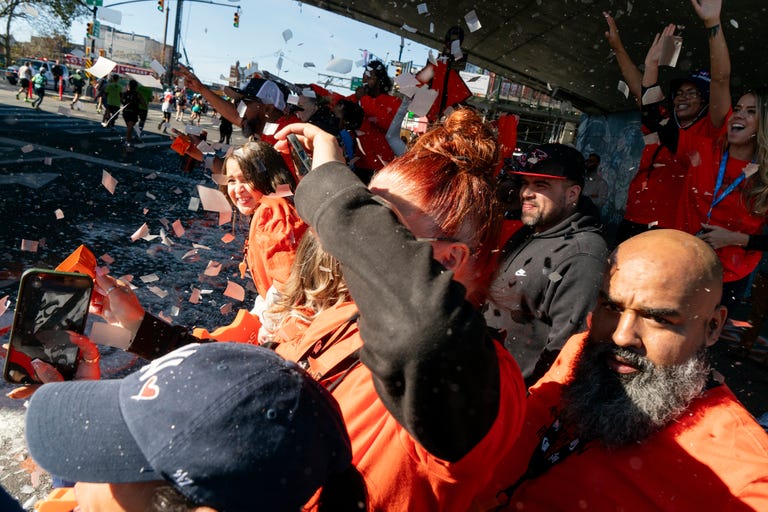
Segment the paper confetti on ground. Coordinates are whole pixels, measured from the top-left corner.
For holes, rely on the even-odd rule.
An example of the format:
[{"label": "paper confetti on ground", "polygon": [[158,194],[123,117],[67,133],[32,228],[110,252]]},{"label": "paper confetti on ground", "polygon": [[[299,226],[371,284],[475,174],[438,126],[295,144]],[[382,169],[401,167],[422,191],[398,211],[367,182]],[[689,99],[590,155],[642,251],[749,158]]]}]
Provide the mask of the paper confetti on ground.
[{"label": "paper confetti on ground", "polygon": [[38,252],[39,242],[37,241],[22,239],[21,244],[21,250],[23,251],[34,252]]},{"label": "paper confetti on ground", "polygon": [[234,282],[228,280],[226,289],[223,294],[228,297],[241,301],[243,301],[245,297],[245,292],[244,288],[240,285]]},{"label": "paper confetti on ground", "polygon": [[210,260],[204,272],[205,275],[213,277],[217,276],[220,272],[222,268],[222,264],[216,261]]},{"label": "paper confetti on ground", "polygon": [[143,238],[149,234],[149,230],[148,226],[145,222],[143,225],[132,234],[130,238],[134,242],[139,239]]},{"label": "paper confetti on ground", "polygon": [[112,177],[110,173],[103,169],[102,174],[102,185],[114,196],[115,189],[118,182],[115,178]]}]

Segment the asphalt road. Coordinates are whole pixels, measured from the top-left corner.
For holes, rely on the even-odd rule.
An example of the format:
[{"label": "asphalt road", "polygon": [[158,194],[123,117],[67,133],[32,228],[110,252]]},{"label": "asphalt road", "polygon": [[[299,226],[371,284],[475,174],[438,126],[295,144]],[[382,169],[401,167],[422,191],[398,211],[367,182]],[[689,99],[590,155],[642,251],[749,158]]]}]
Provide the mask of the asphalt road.
[{"label": "asphalt road", "polygon": [[[86,99],[83,111],[71,111],[67,99],[60,102],[56,96],[47,96],[38,112],[14,96],[16,89],[3,81],[0,86],[0,248],[0,297],[9,296],[11,305],[0,317],[0,327],[10,325],[20,273],[30,267],[52,268],[83,242],[118,276],[133,275],[137,295],[148,310],[165,316],[178,325],[214,327],[231,321],[241,303],[223,295],[228,279],[248,287],[237,271],[246,227],[242,219],[235,228],[236,240],[225,244],[221,237],[232,230],[231,223],[219,227],[216,214],[189,209],[190,199],[197,197],[197,185],[214,186],[208,171],[201,167],[183,173],[178,155],[169,149],[171,140],[156,128],[161,118],[158,104],[151,108],[142,142],[129,152],[121,143],[126,130],[121,119],[114,131],[102,127],[94,104]],[[23,440],[23,403],[4,398],[10,387],[0,383],[0,483],[31,510],[32,504],[49,491],[49,478],[30,464]],[[713,352],[716,367],[724,374],[729,385],[757,418],[768,412],[768,367],[761,362],[768,354],[764,339],[749,358],[735,359],[727,352],[739,330],[731,326]],[[103,350],[102,369],[105,378],[119,376],[136,368],[142,361],[120,351]],[[160,239],[131,241],[130,235],[146,222],[152,235],[167,233],[166,244]],[[223,268],[217,277],[203,274],[209,261],[221,262]],[[202,124],[212,142],[218,140],[218,132],[207,116]],[[113,195],[101,184],[105,172],[118,181]],[[207,291],[198,305],[188,302],[193,288]],[[37,251],[22,250],[22,240],[37,242]],[[178,219],[184,228],[184,234],[175,233],[171,224]],[[732,316],[744,320],[747,304]],[[246,294],[245,306],[252,304],[253,294]],[[183,131],[183,123],[172,121],[173,126]],[[242,141],[238,132],[233,142]],[[7,342],[7,334],[0,341]]]}]

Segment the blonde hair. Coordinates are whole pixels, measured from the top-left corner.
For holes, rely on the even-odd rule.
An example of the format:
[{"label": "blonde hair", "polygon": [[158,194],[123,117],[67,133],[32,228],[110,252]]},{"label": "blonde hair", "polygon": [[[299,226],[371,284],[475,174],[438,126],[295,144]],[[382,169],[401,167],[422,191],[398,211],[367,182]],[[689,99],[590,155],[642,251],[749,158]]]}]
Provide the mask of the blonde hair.
[{"label": "blonde hair", "polygon": [[762,90],[758,92],[752,90],[746,93],[754,96],[756,100],[758,124],[756,136],[756,162],[759,168],[757,172],[750,178],[743,190],[743,198],[751,211],[760,215],[765,215],[768,210],[768,91]]},{"label": "blonde hair", "polygon": [[351,300],[341,269],[340,262],[322,248],[315,234],[309,229],[299,243],[289,277],[283,287],[280,297],[267,313],[278,321],[277,326],[288,316],[298,317],[308,323],[323,310]]}]

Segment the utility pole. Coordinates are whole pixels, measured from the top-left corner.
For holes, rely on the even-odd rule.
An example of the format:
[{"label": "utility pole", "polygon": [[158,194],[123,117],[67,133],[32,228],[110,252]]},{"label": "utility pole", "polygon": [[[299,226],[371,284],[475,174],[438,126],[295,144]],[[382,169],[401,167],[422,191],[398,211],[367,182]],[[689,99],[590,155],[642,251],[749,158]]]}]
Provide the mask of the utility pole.
[{"label": "utility pole", "polygon": [[[90,55],[91,59],[95,58],[95,40],[96,38],[94,34],[91,34],[91,36]],[[95,27],[96,20],[97,14],[97,8],[95,5],[92,10],[93,15],[92,18],[92,26]]]},{"label": "utility pole", "polygon": [[180,37],[181,33],[181,28],[183,5],[183,0],[177,0],[177,8],[175,17],[174,36],[170,66],[167,70],[167,75],[166,80],[169,85],[173,84],[173,72],[178,61],[177,57]]},{"label": "utility pole", "polygon": [[165,14],[164,35],[161,53],[161,62],[163,66],[167,66],[166,57],[166,50],[167,34],[169,15],[169,11],[170,9],[168,5],[165,10]]}]

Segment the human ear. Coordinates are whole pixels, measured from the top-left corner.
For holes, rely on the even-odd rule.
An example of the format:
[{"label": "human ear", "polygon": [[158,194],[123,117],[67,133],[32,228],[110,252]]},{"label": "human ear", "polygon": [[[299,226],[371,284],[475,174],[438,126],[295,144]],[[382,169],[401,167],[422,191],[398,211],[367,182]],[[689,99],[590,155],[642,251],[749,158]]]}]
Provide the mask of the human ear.
[{"label": "human ear", "polygon": [[566,191],[566,195],[567,203],[570,204],[576,205],[578,201],[580,193],[581,193],[582,187],[578,185],[570,185]]},{"label": "human ear", "polygon": [[469,246],[461,242],[451,242],[440,254],[436,259],[444,266],[455,274],[459,274],[469,260],[470,254]]},{"label": "human ear", "polygon": [[727,308],[724,306],[718,306],[712,314],[707,324],[705,346],[709,347],[714,345],[718,340],[727,318]]}]

